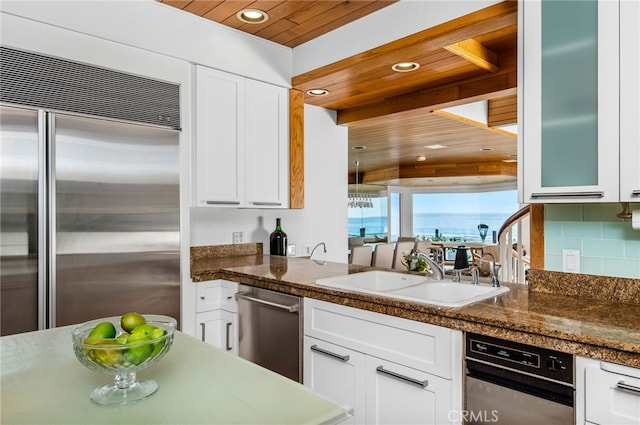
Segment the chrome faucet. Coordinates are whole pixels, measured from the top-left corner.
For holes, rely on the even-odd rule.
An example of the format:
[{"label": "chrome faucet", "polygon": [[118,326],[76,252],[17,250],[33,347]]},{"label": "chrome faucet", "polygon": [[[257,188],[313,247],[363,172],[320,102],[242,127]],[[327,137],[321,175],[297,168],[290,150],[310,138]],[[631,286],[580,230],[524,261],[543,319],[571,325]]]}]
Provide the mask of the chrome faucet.
[{"label": "chrome faucet", "polygon": [[491,260],[492,264],[491,265],[491,286],[494,287],[500,287],[500,283],[497,276],[500,265],[496,263],[496,261],[495,257],[492,253],[488,252],[484,252],[480,259],[481,263],[482,262],[485,256],[489,256]]},{"label": "chrome faucet", "polygon": [[[309,259],[313,259],[313,255],[315,251],[318,247],[323,246],[323,251],[326,255],[327,250],[326,248],[326,244],[323,242],[319,242],[321,243],[316,244],[313,249],[312,249],[310,254]],[[325,263],[323,260],[322,265]],[[314,261],[315,261],[318,263],[315,259]]]},{"label": "chrome faucet", "polygon": [[461,282],[461,276],[463,271],[469,271],[471,274],[472,280],[472,284],[479,284],[479,271],[477,267],[473,266],[470,267],[462,269],[454,269],[453,272],[452,281],[455,282]]},{"label": "chrome faucet", "polygon": [[[438,264],[436,260],[432,259],[429,255],[421,251],[415,249],[411,251],[410,258],[413,259],[423,258],[427,263],[432,271],[433,277],[436,280],[442,280],[444,276],[444,269],[443,265]],[[441,248],[435,247],[430,247],[431,250],[441,251],[441,254],[439,258],[444,258]],[[435,258],[438,258],[437,254]]]}]

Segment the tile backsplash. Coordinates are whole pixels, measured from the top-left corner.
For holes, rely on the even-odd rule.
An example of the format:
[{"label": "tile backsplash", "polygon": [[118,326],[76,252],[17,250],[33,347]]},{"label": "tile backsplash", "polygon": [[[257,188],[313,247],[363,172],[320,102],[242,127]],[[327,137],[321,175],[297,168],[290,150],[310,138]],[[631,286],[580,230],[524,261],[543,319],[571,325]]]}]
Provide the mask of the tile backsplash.
[{"label": "tile backsplash", "polygon": [[[608,276],[640,278],[640,230],[632,230],[630,219],[624,220],[615,216],[622,211],[621,204],[545,204],[544,236],[545,240],[545,270],[563,271],[562,254],[563,249],[580,250],[580,273]],[[628,210],[640,209],[640,204],[633,202]]]}]

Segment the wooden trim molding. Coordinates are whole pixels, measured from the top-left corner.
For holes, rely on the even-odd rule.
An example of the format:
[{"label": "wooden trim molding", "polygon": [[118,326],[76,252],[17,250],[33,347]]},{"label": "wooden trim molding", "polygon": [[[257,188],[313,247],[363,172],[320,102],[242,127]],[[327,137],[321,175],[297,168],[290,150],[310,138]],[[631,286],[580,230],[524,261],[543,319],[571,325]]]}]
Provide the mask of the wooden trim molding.
[{"label": "wooden trim molding", "polygon": [[304,208],[304,95],[301,91],[290,89],[290,94],[289,99],[290,103],[289,116],[289,179],[289,209],[300,209]]},{"label": "wooden trim molding", "polygon": [[536,269],[544,269],[544,252],[545,248],[544,237],[544,204],[531,203],[530,206],[530,258],[531,260],[530,267]]}]

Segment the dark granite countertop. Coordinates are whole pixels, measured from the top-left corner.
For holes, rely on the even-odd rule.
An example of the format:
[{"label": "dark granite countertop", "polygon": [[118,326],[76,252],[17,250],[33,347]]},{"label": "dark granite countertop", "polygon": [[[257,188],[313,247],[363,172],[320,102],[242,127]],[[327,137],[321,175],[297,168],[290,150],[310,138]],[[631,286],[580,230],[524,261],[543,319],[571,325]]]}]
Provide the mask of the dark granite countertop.
[{"label": "dark granite countertop", "polygon": [[[559,285],[556,280],[563,275],[536,271],[537,290],[532,290],[531,285],[507,284],[511,291],[499,297],[458,308],[445,308],[329,288],[316,284],[317,279],[366,271],[374,268],[331,262],[318,262],[304,258],[270,256],[259,253],[249,255],[210,257],[204,251],[195,255],[192,247],[191,278],[195,282],[217,279],[225,279],[301,296],[314,298],[442,326],[554,349],[574,354],[640,367],[640,304],[634,298],[640,290],[640,280],[631,280],[632,285],[626,285],[627,294],[632,287],[632,296],[624,301],[588,298],[582,294],[562,294],[548,289]],[[545,279],[553,282],[550,286],[539,284]]]}]

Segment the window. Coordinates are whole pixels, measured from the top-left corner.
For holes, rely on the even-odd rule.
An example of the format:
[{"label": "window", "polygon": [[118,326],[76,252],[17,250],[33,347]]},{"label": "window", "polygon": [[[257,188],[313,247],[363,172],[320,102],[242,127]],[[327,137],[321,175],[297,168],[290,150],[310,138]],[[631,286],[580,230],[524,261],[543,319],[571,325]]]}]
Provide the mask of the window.
[{"label": "window", "polygon": [[446,238],[459,237],[461,241],[481,241],[478,225],[485,223],[488,227],[486,242],[493,242],[493,232],[497,232],[507,218],[519,209],[516,190],[499,190],[501,191],[455,193],[414,193],[412,201],[413,207],[413,235],[433,239],[437,234]]}]

